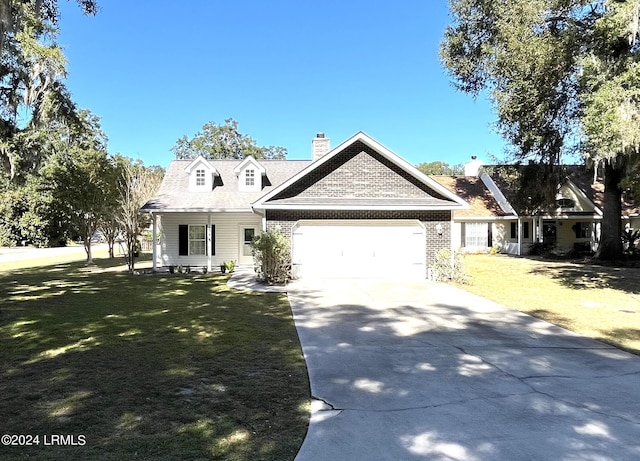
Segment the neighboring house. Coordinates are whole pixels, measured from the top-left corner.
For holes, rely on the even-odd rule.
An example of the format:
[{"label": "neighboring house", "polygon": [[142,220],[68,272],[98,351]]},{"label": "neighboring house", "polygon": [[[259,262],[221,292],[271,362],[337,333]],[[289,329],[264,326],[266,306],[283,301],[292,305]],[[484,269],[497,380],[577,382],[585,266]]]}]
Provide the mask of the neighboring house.
[{"label": "neighboring house", "polygon": [[[562,251],[575,250],[585,252],[596,251],[599,240],[602,209],[603,185],[586,174],[582,166],[564,166],[565,179],[557,188],[555,208],[530,212],[514,207],[516,191],[511,190],[508,182],[504,180],[504,169],[517,170],[513,165],[485,167],[474,157],[465,167],[465,176],[434,176],[433,178],[467,201],[471,206],[467,209],[454,212],[453,238],[455,246],[467,251],[484,251],[492,246],[504,253],[520,255],[528,254],[533,244],[537,242],[550,245]],[[623,227],[640,228],[639,208],[625,196],[622,219]]]},{"label": "neighboring house", "polygon": [[154,216],[154,234],[160,234],[160,246],[154,250],[154,267],[174,265],[204,266],[211,269],[226,260],[234,260],[241,265],[253,264],[249,245],[253,237],[264,231],[279,228],[291,241],[294,277],[384,277],[425,278],[438,250],[452,247],[452,214],[467,207],[467,203],[440,183],[429,177],[364,133],[359,132],[335,148],[329,150],[329,139],[320,134],[312,141],[313,161],[259,160],[249,157],[243,160],[177,160],[170,163],[158,194],[142,208]]}]

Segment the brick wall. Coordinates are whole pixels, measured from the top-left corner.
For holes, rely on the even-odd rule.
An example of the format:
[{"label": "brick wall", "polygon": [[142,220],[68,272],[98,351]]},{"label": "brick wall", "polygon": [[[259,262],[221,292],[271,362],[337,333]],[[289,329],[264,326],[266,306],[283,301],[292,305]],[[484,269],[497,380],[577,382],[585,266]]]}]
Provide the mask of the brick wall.
[{"label": "brick wall", "polygon": [[[267,231],[279,228],[291,241],[292,235],[292,228],[298,220],[420,220],[426,228],[426,248],[425,259],[427,269],[433,264],[436,253],[441,249],[450,247],[451,237],[451,211],[407,211],[387,210],[383,211],[369,210],[266,210]],[[437,234],[436,227],[439,223],[442,227],[442,235]]]},{"label": "brick wall", "polygon": [[314,170],[273,199],[278,199],[294,197],[328,197],[351,198],[422,198],[429,197],[444,198],[424,184],[361,142],[356,142],[324,164]]}]

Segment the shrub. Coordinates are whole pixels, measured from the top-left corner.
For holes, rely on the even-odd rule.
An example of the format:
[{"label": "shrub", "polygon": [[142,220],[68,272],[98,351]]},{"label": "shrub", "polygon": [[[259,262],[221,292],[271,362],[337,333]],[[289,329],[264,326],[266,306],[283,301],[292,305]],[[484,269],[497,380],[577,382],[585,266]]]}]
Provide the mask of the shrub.
[{"label": "shrub", "polygon": [[640,241],[640,230],[631,228],[623,230],[622,237],[625,249],[625,253],[631,256],[636,256],[640,252],[637,246]]},{"label": "shrub", "polygon": [[280,230],[276,230],[265,232],[253,240],[251,244],[254,258],[256,272],[259,280],[272,284],[280,284],[287,283],[291,278],[291,261],[290,244],[286,237]]},{"label": "shrub", "polygon": [[463,256],[461,252],[456,251],[453,256],[453,265],[451,250],[447,248],[443,248],[436,253],[434,264],[431,266],[434,281],[452,281],[460,283],[466,283],[469,277],[465,274],[463,266]]}]

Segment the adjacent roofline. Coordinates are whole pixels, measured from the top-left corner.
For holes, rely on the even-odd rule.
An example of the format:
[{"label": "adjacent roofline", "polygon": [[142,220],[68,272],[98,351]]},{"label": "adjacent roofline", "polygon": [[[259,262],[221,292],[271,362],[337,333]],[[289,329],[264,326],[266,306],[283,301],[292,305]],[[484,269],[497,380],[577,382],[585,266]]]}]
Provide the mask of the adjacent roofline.
[{"label": "adjacent roofline", "polygon": [[518,216],[518,214],[515,210],[511,205],[498,186],[488,173],[487,174],[482,167],[478,176],[481,181],[482,181],[494,198],[500,207],[506,214],[511,215]]},{"label": "adjacent roofline", "polygon": [[415,167],[381,144],[360,130],[354,135],[343,142],[331,150],[326,154],[274,189],[259,199],[252,203],[252,208],[267,209],[265,202],[271,199],[306,175],[323,165],[348,147],[358,141],[362,142],[406,172],[410,174],[446,198],[458,205],[452,208],[468,208],[469,205],[463,200],[443,186],[420,171]]}]

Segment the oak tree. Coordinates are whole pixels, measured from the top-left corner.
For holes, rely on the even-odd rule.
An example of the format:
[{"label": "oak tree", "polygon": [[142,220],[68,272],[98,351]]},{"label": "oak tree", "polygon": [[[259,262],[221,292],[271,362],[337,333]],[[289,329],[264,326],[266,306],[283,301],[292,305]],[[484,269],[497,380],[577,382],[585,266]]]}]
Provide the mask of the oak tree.
[{"label": "oak tree", "polygon": [[208,159],[242,159],[250,155],[255,158],[276,159],[285,159],[287,152],[285,148],[273,146],[265,147],[258,146],[255,140],[249,136],[241,134],[238,130],[238,122],[229,117],[222,126],[210,121],[202,126],[202,130],[190,139],[184,136],[177,140],[176,145],[171,149],[178,159],[194,159],[201,155]]},{"label": "oak tree", "polygon": [[514,146],[517,159],[535,161],[541,163],[548,200],[552,200],[558,177],[555,168],[567,153],[578,152],[591,161],[603,166],[605,186],[601,240],[597,255],[600,259],[617,259],[622,256],[621,225],[622,185],[630,170],[637,168],[640,139],[638,135],[638,111],[640,107],[639,34],[640,4],[638,0],[507,0],[498,2],[491,0],[450,0],[452,24],[447,27],[441,47],[442,62],[452,76],[457,88],[475,96],[488,93],[498,115],[497,126],[502,135]]}]

